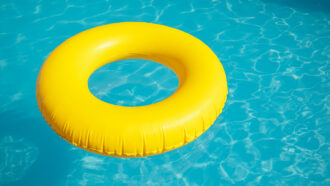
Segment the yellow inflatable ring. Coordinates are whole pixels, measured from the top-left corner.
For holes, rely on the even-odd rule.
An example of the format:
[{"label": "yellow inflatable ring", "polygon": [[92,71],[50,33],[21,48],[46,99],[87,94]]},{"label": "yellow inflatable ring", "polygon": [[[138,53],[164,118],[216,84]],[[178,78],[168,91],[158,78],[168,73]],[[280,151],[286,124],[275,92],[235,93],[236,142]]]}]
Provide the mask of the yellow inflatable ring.
[{"label": "yellow inflatable ring", "polygon": [[[80,33],[70,38],[60,45],[48,56],[41,69],[38,77],[36,90],[38,106],[43,116],[47,122],[58,135],[74,145],[89,151],[104,155],[122,157],[139,157],[158,154],[180,147],[195,139],[210,127],[220,113],[225,103],[227,94],[227,86],[225,73],[222,66],[217,57],[205,44],[196,38],[186,33],[176,29],[156,24],[137,22],[123,22],[96,27]],[[95,70],[104,65],[112,62],[132,58],[146,59],[160,63],[172,69],[177,75],[179,79],[179,86],[175,93],[166,99],[150,105],[135,107],[118,106],[101,101],[92,95],[88,87],[88,79]]]}]

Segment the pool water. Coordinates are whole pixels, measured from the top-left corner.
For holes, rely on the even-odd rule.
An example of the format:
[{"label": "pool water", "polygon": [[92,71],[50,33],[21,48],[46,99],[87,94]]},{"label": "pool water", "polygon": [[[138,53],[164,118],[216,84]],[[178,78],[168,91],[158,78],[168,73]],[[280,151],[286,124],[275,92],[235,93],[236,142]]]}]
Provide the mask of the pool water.
[{"label": "pool water", "polygon": [[[313,1],[301,0],[232,0],[166,1],[162,0],[74,1],[38,1],[0,0],[0,185],[21,186],[84,185],[278,185],[330,185],[330,99],[329,95],[330,89],[330,2],[326,0]],[[96,26],[123,21],[141,21],[161,24],[180,29],[197,37],[207,44],[221,60],[227,76],[229,92],[225,107],[215,123],[199,138],[183,147],[160,155],[134,159],[124,159],[100,156],[75,147],[58,137],[44,121],[38,109],[35,97],[35,83],[41,65],[52,50],[68,38],[82,31]],[[117,105],[136,106],[154,103],[171,95],[176,89],[178,81],[174,73],[167,68],[156,63],[140,60],[128,60],[104,66],[95,72],[89,80],[89,88],[94,95],[103,100]]]}]

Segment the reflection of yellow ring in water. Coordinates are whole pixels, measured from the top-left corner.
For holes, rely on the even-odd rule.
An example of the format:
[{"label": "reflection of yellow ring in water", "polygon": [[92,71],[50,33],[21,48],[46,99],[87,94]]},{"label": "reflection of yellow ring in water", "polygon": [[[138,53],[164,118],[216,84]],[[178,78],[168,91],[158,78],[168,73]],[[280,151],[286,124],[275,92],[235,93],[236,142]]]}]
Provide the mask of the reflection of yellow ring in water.
[{"label": "reflection of yellow ring in water", "polygon": [[[192,36],[176,29],[151,23],[131,22],[125,22],[97,27],[80,33],[64,42],[51,53],[43,65],[39,74],[37,82],[37,101],[42,114],[51,127],[62,137],[74,145],[89,151],[104,155],[124,157],[138,157],[157,154],[177,148],[195,139],[210,127],[220,113],[226,100],[227,86],[225,74],[221,64],[214,53],[204,43]],[[171,68],[179,77],[179,86],[176,92],[165,100],[147,106],[131,107],[119,106],[103,102],[92,95],[88,88],[88,78],[96,69],[108,63],[129,58],[137,58],[155,61]]]}]

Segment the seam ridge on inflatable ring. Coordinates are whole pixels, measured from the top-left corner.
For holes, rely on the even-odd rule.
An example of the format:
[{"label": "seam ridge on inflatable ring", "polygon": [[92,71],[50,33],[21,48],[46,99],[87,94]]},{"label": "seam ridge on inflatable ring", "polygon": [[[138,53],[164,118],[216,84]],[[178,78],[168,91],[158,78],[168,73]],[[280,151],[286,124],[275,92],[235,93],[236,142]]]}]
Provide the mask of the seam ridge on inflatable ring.
[{"label": "seam ridge on inflatable ring", "polygon": [[[196,137],[189,141],[186,141],[180,144],[175,145],[168,147],[164,147],[162,151],[154,150],[155,151],[146,152],[145,149],[146,149],[144,146],[143,154],[133,153],[126,153],[124,152],[124,148],[122,148],[121,154],[114,152],[106,151],[89,147],[88,145],[83,145],[74,141],[73,139],[68,139],[67,135],[63,135],[58,128],[55,127],[55,125],[49,125],[56,133],[58,135],[70,143],[82,149],[88,148],[89,150],[90,151],[99,154],[105,154],[117,157],[123,157],[121,156],[128,157],[143,157],[152,155],[156,154],[160,154],[177,148],[181,146],[183,146],[189,143],[197,138],[210,127],[214,123],[217,118],[216,116],[213,120],[213,122],[202,131],[198,133]],[[54,119],[48,118],[43,115],[43,117],[47,122],[48,123],[54,123]],[[219,108],[218,106],[220,112],[223,110],[225,103],[222,103]],[[45,111],[41,106],[40,110],[42,111],[40,112],[45,112]],[[144,140],[144,145],[145,143],[145,138]],[[227,95],[226,93],[226,97],[227,99]],[[71,130],[70,133],[72,132]]]}]

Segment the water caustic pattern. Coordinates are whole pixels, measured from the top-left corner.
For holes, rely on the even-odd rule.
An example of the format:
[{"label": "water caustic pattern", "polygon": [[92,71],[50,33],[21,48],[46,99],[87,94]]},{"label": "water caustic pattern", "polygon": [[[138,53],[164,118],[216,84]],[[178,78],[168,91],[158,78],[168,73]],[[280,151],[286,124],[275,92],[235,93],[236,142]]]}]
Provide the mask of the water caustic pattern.
[{"label": "water caustic pattern", "polygon": [[38,149],[34,146],[29,144],[25,139],[21,138],[16,139],[15,137],[9,136],[4,136],[0,141],[0,159],[2,160],[0,163],[0,184],[16,181],[22,178],[25,174],[25,173],[29,168],[36,160],[38,156]]},{"label": "water caustic pattern", "polygon": [[89,90],[98,98],[109,103],[125,106],[138,106],[147,105],[158,102],[168,97],[175,92],[178,86],[178,79],[175,73],[165,66],[150,61],[138,59],[130,59],[111,63],[97,70],[89,79]]},{"label": "water caustic pattern", "polygon": [[[0,185],[185,185],[330,185],[330,121],[329,100],[330,84],[329,80],[330,62],[330,3],[324,0],[316,1],[298,0],[214,1],[133,1],[6,1],[2,0],[0,4],[0,165]],[[37,107],[35,96],[35,84],[38,72],[43,62],[49,53],[67,38],[92,27],[121,21],[141,21],[162,24],[183,30],[197,37],[210,46],[220,59],[226,72],[229,91],[227,102],[222,113],[213,126],[200,137],[191,143],[179,149],[160,155],[136,159],[121,159],[96,155],[74,147],[57,136],[44,121]],[[175,90],[178,84],[175,74],[163,66],[154,63],[130,60],[112,64],[103,67],[93,74],[89,81],[91,92],[100,99],[116,104],[130,106],[150,104],[170,96]]]}]

